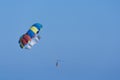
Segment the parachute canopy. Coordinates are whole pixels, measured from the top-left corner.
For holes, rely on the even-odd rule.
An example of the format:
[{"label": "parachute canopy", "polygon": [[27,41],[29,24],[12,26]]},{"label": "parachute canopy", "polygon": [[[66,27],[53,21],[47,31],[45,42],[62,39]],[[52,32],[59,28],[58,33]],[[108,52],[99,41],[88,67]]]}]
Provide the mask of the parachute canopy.
[{"label": "parachute canopy", "polygon": [[31,47],[34,46],[37,42],[38,44],[39,39],[40,41],[40,36],[38,35],[41,29],[42,29],[42,25],[38,23],[34,23],[36,24],[33,24],[27,32],[21,36],[19,40],[19,44],[21,48],[29,49],[33,48]]}]

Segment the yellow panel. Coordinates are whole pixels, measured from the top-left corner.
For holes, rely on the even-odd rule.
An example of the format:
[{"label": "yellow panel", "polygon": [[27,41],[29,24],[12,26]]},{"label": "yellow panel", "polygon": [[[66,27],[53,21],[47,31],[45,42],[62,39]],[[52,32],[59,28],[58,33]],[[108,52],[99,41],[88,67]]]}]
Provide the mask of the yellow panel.
[{"label": "yellow panel", "polygon": [[31,30],[36,34],[38,31],[38,29],[34,26],[33,26],[29,29]]}]

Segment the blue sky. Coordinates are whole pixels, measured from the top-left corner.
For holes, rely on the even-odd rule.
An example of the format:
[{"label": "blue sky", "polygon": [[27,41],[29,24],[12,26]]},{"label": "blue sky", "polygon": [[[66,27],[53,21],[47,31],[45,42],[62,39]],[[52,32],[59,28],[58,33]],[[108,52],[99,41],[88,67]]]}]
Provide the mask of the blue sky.
[{"label": "blue sky", "polygon": [[[120,36],[119,38],[120,32],[120,0],[58,0],[60,1],[54,0],[9,0],[11,1],[5,0],[0,0],[0,23],[1,27],[0,32],[1,36],[0,57],[0,80],[120,80]],[[43,29],[40,33],[41,37],[42,37],[39,43],[34,46],[31,50],[20,49],[18,42],[20,36],[26,32],[32,24],[36,23],[37,21],[43,25]],[[58,68],[55,67],[55,63],[57,59],[63,60],[60,63],[60,67]]]}]

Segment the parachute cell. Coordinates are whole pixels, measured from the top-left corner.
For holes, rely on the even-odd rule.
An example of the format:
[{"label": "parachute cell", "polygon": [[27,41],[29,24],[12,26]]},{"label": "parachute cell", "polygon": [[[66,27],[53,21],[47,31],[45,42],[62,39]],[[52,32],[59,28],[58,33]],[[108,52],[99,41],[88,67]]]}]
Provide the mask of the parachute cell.
[{"label": "parachute cell", "polygon": [[27,42],[31,40],[31,39],[29,35],[26,34],[23,36],[23,40],[24,38],[27,43],[29,43]]},{"label": "parachute cell", "polygon": [[35,34],[32,30],[30,30],[25,34],[28,34],[32,39],[35,35]]},{"label": "parachute cell", "polygon": [[42,27],[42,25],[38,23],[36,23],[31,26],[35,26],[39,31]]},{"label": "parachute cell", "polygon": [[36,35],[39,30],[35,27],[33,26],[29,29],[32,30]]}]

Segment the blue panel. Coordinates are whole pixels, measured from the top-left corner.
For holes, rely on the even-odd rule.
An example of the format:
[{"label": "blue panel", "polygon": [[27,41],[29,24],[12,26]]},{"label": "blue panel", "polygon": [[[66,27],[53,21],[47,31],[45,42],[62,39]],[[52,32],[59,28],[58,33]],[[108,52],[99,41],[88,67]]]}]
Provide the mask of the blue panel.
[{"label": "blue panel", "polygon": [[42,27],[42,25],[38,23],[36,23],[31,26],[35,26],[39,31]]},{"label": "blue panel", "polygon": [[35,35],[35,34],[32,30],[30,30],[25,34],[28,34],[32,39]]}]

